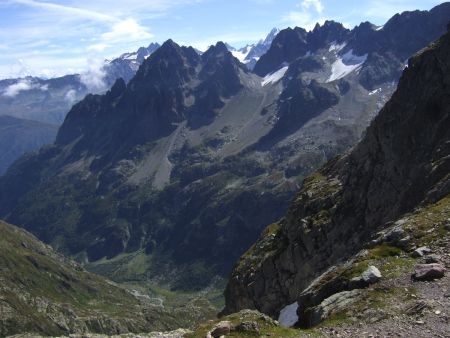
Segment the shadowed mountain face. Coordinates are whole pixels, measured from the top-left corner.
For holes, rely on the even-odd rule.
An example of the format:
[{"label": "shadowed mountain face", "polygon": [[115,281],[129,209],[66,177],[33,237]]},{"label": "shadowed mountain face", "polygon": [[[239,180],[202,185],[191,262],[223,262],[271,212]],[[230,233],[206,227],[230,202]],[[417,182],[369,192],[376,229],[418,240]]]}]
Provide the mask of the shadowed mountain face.
[{"label": "shadowed mountain face", "polygon": [[7,169],[14,161],[25,153],[37,150],[43,146],[54,142],[57,131],[57,127],[52,125],[42,123],[34,121],[20,119],[7,116],[0,116],[0,175],[6,172]]},{"label": "shadowed mountain face", "polygon": [[73,153],[93,152],[97,155],[96,161],[108,163],[117,159],[123,159],[132,148],[168,136],[176,130],[178,125],[184,121],[197,128],[208,124],[215,118],[215,110],[224,106],[224,100],[237,93],[242,86],[239,75],[246,75],[244,69],[227,50],[224,44],[219,43],[200,56],[191,48],[181,47],[169,40],[143,64],[136,75],[126,87],[124,80],[119,79],[105,96],[89,96],[82,102],[74,107],[61,128],[56,141],[56,145],[63,147],[77,140]]},{"label": "shadowed mountain face", "polygon": [[[363,259],[364,253],[354,256],[362,249],[372,250],[377,243],[385,246],[394,243],[399,251],[427,240],[430,245],[445,233],[437,230],[423,230],[430,222],[435,229],[448,219],[448,199],[450,192],[449,128],[450,124],[449,92],[450,88],[450,31],[444,36],[409,60],[408,65],[401,78],[397,90],[367,130],[365,137],[350,153],[331,162],[305,180],[303,189],[298,193],[285,217],[278,223],[267,228],[256,244],[241,258],[234,270],[226,291],[226,312],[235,312],[241,309],[254,308],[275,316],[287,305],[298,301],[300,325],[307,326],[319,323],[313,314],[315,307],[332,295],[350,288],[338,268],[338,263],[353,262]],[[396,240],[379,238],[380,234],[392,233],[393,229],[400,235]],[[439,215],[433,222],[426,220],[431,213],[424,211],[428,209]],[[420,223],[409,221],[422,214]],[[397,16],[388,25],[401,19]],[[419,16],[416,12],[410,15]]]},{"label": "shadowed mountain face", "polygon": [[[235,261],[254,241],[262,228],[282,216],[304,177],[321,164],[355,144],[367,126],[395,89],[396,69],[382,68],[389,75],[373,89],[367,89],[361,82],[365,65],[375,53],[358,54],[350,39],[359,28],[349,33],[339,24],[329,22],[310,33],[298,28],[281,32],[280,43],[290,47],[275,49],[277,37],[271,47],[281,63],[263,77],[251,72],[231,54],[223,43],[219,43],[200,56],[193,48],[180,47],[170,39],[144,61],[133,79],[128,82],[119,79],[105,95],[90,95],[73,107],[59,131],[55,144],[16,162],[0,182],[0,215],[36,234],[47,243],[87,264],[91,268],[117,280],[161,278],[175,288],[204,287],[215,274],[227,275]],[[444,33],[445,24],[428,16],[428,24]],[[449,11],[449,5],[439,7],[438,13]],[[408,24],[416,28],[414,18]]]}]

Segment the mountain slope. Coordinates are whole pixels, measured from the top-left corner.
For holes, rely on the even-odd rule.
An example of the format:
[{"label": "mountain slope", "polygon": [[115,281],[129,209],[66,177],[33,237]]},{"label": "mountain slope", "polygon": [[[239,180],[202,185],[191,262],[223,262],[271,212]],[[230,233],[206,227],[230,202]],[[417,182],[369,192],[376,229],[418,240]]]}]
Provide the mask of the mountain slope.
[{"label": "mountain slope", "polygon": [[[324,306],[325,302],[338,302],[338,296],[345,297],[340,292],[355,289],[350,279],[359,275],[367,264],[383,264],[383,272],[391,279],[401,276],[406,288],[416,289],[407,275],[415,261],[405,254],[422,245],[429,245],[439,252],[448,247],[448,226],[450,182],[449,139],[450,112],[449,107],[450,77],[450,32],[412,58],[402,76],[397,90],[367,130],[365,137],[349,154],[336,159],[308,178],[283,219],[267,228],[258,241],[238,262],[226,290],[226,313],[238,311],[244,308],[256,308],[275,317],[287,305],[297,302],[301,327],[315,325],[320,321],[319,305]],[[391,298],[389,291],[396,292],[397,300],[390,310],[398,306],[398,298],[413,306],[411,299],[391,282],[386,290],[385,302]],[[375,301],[371,289],[359,292]],[[380,309],[387,303],[378,303]]]},{"label": "mountain slope", "polygon": [[14,161],[25,153],[28,152],[37,150],[43,146],[54,142],[57,131],[57,127],[52,125],[42,123],[34,121],[19,119],[8,116],[0,116],[0,174],[1,176]]},{"label": "mountain slope", "polygon": [[[253,243],[264,226],[280,218],[305,177],[321,164],[355,144],[371,120],[394,90],[396,83],[384,82],[375,90],[370,91],[360,84],[361,70],[367,58],[336,43],[342,25],[330,23],[317,28],[305,47],[316,52],[295,59],[289,64],[264,77],[252,73],[227,51],[225,44],[219,43],[200,56],[193,48],[181,47],[170,40],[144,61],[133,79],[127,83],[119,79],[105,95],[90,95],[73,107],[60,130],[54,145],[17,161],[0,181],[0,215],[9,221],[24,227],[66,254],[74,256],[90,268],[118,281],[158,281],[176,289],[202,288],[208,285],[216,275],[227,276],[236,259]],[[441,22],[428,22],[444,31]]]},{"label": "mountain slope", "polygon": [[160,308],[146,304],[145,300],[137,298],[128,291],[95,275],[88,273],[79,265],[54,252],[50,247],[40,242],[30,234],[14,226],[0,222],[0,337],[29,332],[45,335],[59,335],[73,333],[96,333],[111,334],[148,331],[164,328],[164,320]]}]

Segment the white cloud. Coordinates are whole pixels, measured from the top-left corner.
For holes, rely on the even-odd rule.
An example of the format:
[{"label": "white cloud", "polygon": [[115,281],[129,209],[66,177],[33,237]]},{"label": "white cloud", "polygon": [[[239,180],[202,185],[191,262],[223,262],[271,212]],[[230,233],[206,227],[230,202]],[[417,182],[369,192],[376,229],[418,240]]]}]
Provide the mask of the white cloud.
[{"label": "white cloud", "polygon": [[20,92],[29,90],[36,89],[43,91],[47,91],[48,89],[48,85],[42,85],[35,83],[34,83],[30,80],[25,79],[11,85],[6,88],[3,93],[3,96],[9,97],[13,97],[17,96]]},{"label": "white cloud", "polygon": [[322,13],[324,9],[324,7],[320,0],[303,0],[301,4],[302,9],[305,11],[309,10],[311,7],[315,9],[318,13]]},{"label": "white cloud", "polygon": [[99,43],[97,44],[93,44],[88,46],[87,49],[88,52],[101,52],[110,47],[108,44],[103,43]]},{"label": "white cloud", "polygon": [[9,86],[6,88],[3,94],[3,96],[11,97],[15,97],[16,96],[22,91],[27,91],[31,89],[32,88],[31,84],[27,81],[22,81],[24,82],[19,82]]},{"label": "white cloud", "polygon": [[[0,55],[0,78],[22,77],[28,75],[39,76],[45,67],[45,74],[67,74],[70,68],[80,68],[80,63],[85,63],[86,56],[104,59],[105,56],[118,55],[124,52],[131,51],[151,42],[153,35],[143,22],[149,22],[150,19],[164,15],[177,7],[199,3],[205,0],[113,0],[103,1],[81,0],[0,0],[0,14],[5,9],[13,8],[18,17],[0,29],[0,52],[14,46],[14,55],[11,53]],[[29,69],[24,69],[16,64],[18,59],[26,59]],[[91,78],[92,70],[88,68],[86,77]]]},{"label": "white cloud", "polygon": [[136,20],[132,18],[127,18],[127,19],[119,21],[113,24],[111,31],[102,34],[101,37],[103,41],[114,43],[126,41],[135,41],[148,40],[154,36],[148,31],[148,29],[138,24]]},{"label": "white cloud", "polygon": [[88,70],[80,75],[80,81],[87,87],[89,91],[94,92],[98,92],[106,89],[106,85],[105,80],[106,73],[104,67],[104,63],[102,60],[94,59],[87,60],[88,66]]},{"label": "white cloud", "polygon": [[56,73],[54,70],[48,68],[44,68],[39,71],[38,71],[36,76],[41,78],[48,79],[60,76],[61,74]]},{"label": "white cloud", "polygon": [[323,17],[322,14],[324,10],[324,7],[321,0],[304,0],[299,4],[297,6],[299,10],[291,11],[284,15],[282,19],[291,26],[298,26],[303,28],[307,30],[312,30],[317,23],[322,24],[325,22],[326,18]]},{"label": "white cloud", "polygon": [[66,93],[65,98],[65,99],[69,104],[73,104],[76,100],[76,90],[72,89],[71,89]]},{"label": "white cloud", "polygon": [[116,19],[112,16],[107,15],[96,11],[87,10],[82,8],[67,6],[62,5],[49,2],[44,2],[33,0],[10,0],[11,3],[13,3],[30,6],[36,8],[49,11],[57,12],[60,14],[64,14],[72,16],[80,17],[86,19],[94,20],[99,21],[115,21]]}]

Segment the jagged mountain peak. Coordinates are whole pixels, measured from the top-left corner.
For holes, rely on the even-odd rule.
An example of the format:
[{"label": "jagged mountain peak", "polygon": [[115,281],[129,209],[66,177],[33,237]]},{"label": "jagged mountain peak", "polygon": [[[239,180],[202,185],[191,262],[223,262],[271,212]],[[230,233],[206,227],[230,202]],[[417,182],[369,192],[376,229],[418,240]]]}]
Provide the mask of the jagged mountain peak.
[{"label": "jagged mountain peak", "polygon": [[222,55],[226,53],[227,53],[230,55],[231,55],[229,47],[224,43],[220,41],[215,44],[217,45],[212,45],[202,56],[202,58],[207,59],[214,56]]},{"label": "jagged mountain peak", "polygon": [[179,59],[185,58],[189,62],[194,62],[192,63],[198,62],[199,58],[198,54],[193,47],[189,46],[190,47],[181,46],[171,39],[168,39],[148,58],[151,62],[155,62],[155,60],[159,60],[165,62],[170,62]]},{"label": "jagged mountain peak", "polygon": [[322,25],[319,23],[317,23],[312,31],[325,30],[323,29],[329,30],[338,29],[342,29],[347,30],[342,23],[334,21],[335,20],[326,20]]},{"label": "jagged mountain peak", "polygon": [[179,45],[171,39],[169,39],[165,41],[161,46],[154,54],[155,56],[159,55],[160,56],[165,55],[169,55],[172,53],[181,53],[181,46]]},{"label": "jagged mountain peak", "polygon": [[280,31],[281,30],[277,28],[273,28],[262,42],[267,45],[267,44],[270,45]]},{"label": "jagged mountain peak", "polygon": [[151,49],[155,48],[155,49],[160,47],[160,45],[158,43],[152,42],[148,45],[147,49]]},{"label": "jagged mountain peak", "polygon": [[135,78],[130,81],[134,89],[139,83],[144,87],[151,83],[155,83],[159,86],[163,83],[168,84],[174,87],[178,86],[189,81],[190,79],[195,73],[194,69],[200,60],[200,56],[195,51],[192,47],[188,47],[180,46],[172,40],[169,39],[149,57],[145,60],[137,72]]},{"label": "jagged mountain peak", "polygon": [[[215,71],[219,68],[227,67],[227,72],[237,73],[241,69],[247,71],[246,69],[241,66],[239,60],[233,56],[234,55],[230,52],[225,43],[221,42],[217,42],[216,45],[211,46],[201,57],[204,65],[201,75],[202,77],[205,72],[210,73]],[[223,76],[227,75],[224,72]]]},{"label": "jagged mountain peak", "polygon": [[[254,71],[258,76],[264,76],[278,68],[283,62],[290,62],[302,55],[304,55],[308,52],[307,45],[307,31],[304,29],[299,27],[291,28],[290,27],[279,32],[273,41],[269,50],[258,61],[255,66]],[[277,67],[272,66],[277,63]]]},{"label": "jagged mountain peak", "polygon": [[323,25],[317,24],[314,29],[310,33],[309,31],[307,39],[311,51],[315,51],[320,48],[324,48],[331,43],[336,43],[338,44],[344,42],[348,37],[350,30],[346,29],[342,24],[334,21],[327,20]]},{"label": "jagged mountain peak", "polygon": [[361,22],[359,25],[355,26],[354,30],[352,31],[357,32],[367,32],[372,31],[377,29],[378,27],[372,23],[368,21],[364,21],[366,22]]}]

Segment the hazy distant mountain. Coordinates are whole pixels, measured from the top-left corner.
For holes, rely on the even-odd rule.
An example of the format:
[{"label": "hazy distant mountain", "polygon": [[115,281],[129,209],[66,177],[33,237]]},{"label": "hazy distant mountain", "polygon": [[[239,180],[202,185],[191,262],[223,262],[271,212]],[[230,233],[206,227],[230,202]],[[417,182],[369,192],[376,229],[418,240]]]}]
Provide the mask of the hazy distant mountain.
[{"label": "hazy distant mountain", "polygon": [[[169,40],[146,59],[130,82],[119,79],[105,95],[89,95],[72,108],[59,131],[54,145],[17,161],[0,181],[0,215],[38,235],[42,239],[83,262],[117,280],[159,278],[175,288],[203,287],[217,274],[227,276],[236,259],[255,241],[264,226],[280,219],[305,176],[321,164],[353,146],[393,92],[407,58],[445,32],[450,12],[450,4],[443,4],[428,12],[408,12],[395,16],[381,30],[367,22],[350,31],[332,20],[308,33],[300,28],[283,30],[276,37],[268,51],[257,63],[254,72],[249,70],[220,42],[201,55],[192,48],[182,47]],[[127,259],[129,252],[140,258]],[[116,267],[101,269],[111,263]]]},{"label": "hazy distant mountain", "polygon": [[274,28],[268,35],[265,39],[261,40],[257,43],[248,45],[238,50],[231,46],[226,44],[229,51],[237,58],[243,63],[246,64],[249,69],[253,69],[256,63],[263,54],[265,54],[270,47],[272,42],[280,31],[278,28]]},{"label": "hazy distant mountain", "polygon": [[71,107],[90,93],[103,93],[114,83],[117,78],[123,78],[126,82],[132,78],[142,62],[160,46],[152,42],[147,48],[140,48],[136,53],[126,53],[111,61],[106,61],[104,65],[83,74],[67,75],[59,78],[45,79],[30,77],[15,79],[0,80],[0,115],[7,115],[25,119],[29,119],[52,124],[61,124]]},{"label": "hazy distant mountain", "polygon": [[8,116],[0,116],[0,176],[4,173],[11,163],[24,154],[24,153],[37,150],[44,145],[53,143],[57,134],[58,126],[47,124],[35,121],[20,119]]}]

